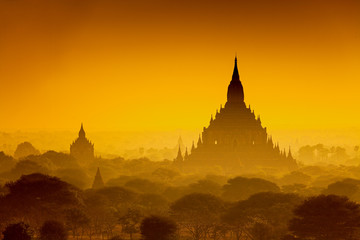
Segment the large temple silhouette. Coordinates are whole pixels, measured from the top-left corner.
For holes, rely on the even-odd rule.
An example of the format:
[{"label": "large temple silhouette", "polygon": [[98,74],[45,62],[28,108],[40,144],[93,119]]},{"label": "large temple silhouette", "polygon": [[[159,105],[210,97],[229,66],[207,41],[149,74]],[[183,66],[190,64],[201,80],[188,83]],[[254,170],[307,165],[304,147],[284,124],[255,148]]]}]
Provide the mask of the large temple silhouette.
[{"label": "large temple silhouette", "polygon": [[93,160],[94,160],[94,145],[91,141],[86,138],[86,135],[82,124],[81,123],[81,127],[79,132],[78,137],[70,146],[70,155],[77,159],[80,164],[86,164]]},{"label": "large temple silhouette", "polygon": [[[260,116],[256,117],[253,110],[244,103],[244,91],[241,83],[237,66],[237,59],[235,56],[235,64],[231,81],[228,87],[226,104],[217,111],[215,117],[211,117],[210,123],[208,127],[204,127],[202,134],[200,135],[196,147],[193,143],[191,153],[184,162],[185,165],[202,167],[209,166],[221,166],[226,172],[251,171],[267,168],[289,170],[297,168],[296,160],[292,158],[290,148],[287,155],[285,150],[281,151],[278,144],[274,144],[272,138],[268,136],[266,127],[262,127]],[[178,155],[177,159],[179,162],[180,158]]]}]

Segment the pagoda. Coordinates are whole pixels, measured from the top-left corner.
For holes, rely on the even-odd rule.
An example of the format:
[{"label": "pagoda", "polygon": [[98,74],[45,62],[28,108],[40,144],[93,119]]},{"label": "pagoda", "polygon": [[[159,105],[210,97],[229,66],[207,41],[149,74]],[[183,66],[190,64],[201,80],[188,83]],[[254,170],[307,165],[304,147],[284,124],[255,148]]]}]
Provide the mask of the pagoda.
[{"label": "pagoda", "polygon": [[266,127],[262,127],[260,116],[256,117],[253,110],[244,103],[244,91],[243,86],[240,80],[237,64],[237,59],[235,56],[235,63],[232,78],[228,87],[227,94],[227,101],[224,107],[220,106],[220,111],[217,110],[215,116],[211,116],[209,127],[204,127],[202,134],[200,134],[197,142],[197,146],[193,145],[186,164],[190,166],[220,166],[227,172],[247,172],[266,168],[281,169],[296,169],[297,165],[290,152],[286,155],[285,150],[281,151],[278,144],[274,144],[271,136],[268,136]]},{"label": "pagoda", "polygon": [[81,123],[81,127],[79,132],[78,137],[70,146],[70,155],[77,159],[80,164],[87,164],[91,161],[94,160],[94,145],[90,140],[86,138],[86,135],[82,124]]},{"label": "pagoda", "polygon": [[92,185],[92,189],[97,189],[104,188],[105,185],[104,184],[100,171],[99,167],[98,166],[97,171]]}]

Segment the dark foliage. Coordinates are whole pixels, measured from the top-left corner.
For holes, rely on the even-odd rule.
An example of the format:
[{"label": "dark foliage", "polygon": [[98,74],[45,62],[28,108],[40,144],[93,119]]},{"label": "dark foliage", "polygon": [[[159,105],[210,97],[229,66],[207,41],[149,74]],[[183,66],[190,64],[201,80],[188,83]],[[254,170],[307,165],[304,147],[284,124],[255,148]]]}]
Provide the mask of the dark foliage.
[{"label": "dark foliage", "polygon": [[143,220],[140,227],[140,230],[144,240],[169,240],[173,238],[175,233],[177,229],[176,223],[172,220],[168,218],[157,216],[151,216],[144,219]]},{"label": "dark foliage", "polygon": [[110,240],[122,240],[124,239],[117,235],[115,237],[114,235],[111,239],[110,237]]},{"label": "dark foliage", "polygon": [[77,206],[81,204],[81,193],[78,189],[71,185],[58,179],[58,178],[40,174],[23,175],[18,181],[6,183],[6,186],[8,190],[8,194],[1,199],[0,212],[5,213],[11,210],[12,214],[6,216],[12,218],[12,220],[24,219],[31,224],[35,224],[47,219],[52,219],[61,217],[64,209],[74,206]]},{"label": "dark foliage", "polygon": [[164,189],[165,188],[164,184],[156,182],[152,182],[152,181],[146,179],[142,179],[138,178],[139,179],[135,179],[128,181],[125,185],[125,187],[129,188],[142,193],[161,193]]},{"label": "dark foliage", "polygon": [[293,214],[292,212],[295,207],[301,203],[302,199],[298,195],[290,194],[267,192],[266,192],[253,195],[246,200],[237,203],[226,211],[222,218],[222,220],[228,224],[239,240],[241,232],[247,232],[253,239],[268,239],[264,236],[270,236],[270,235],[279,237],[283,235],[287,232],[287,227],[288,221],[292,218]]},{"label": "dark foliage", "polygon": [[63,224],[57,221],[45,221],[40,230],[40,240],[66,240],[67,238],[67,232]]},{"label": "dark foliage", "polygon": [[0,152],[0,160],[1,172],[4,172],[9,170],[14,167],[16,163],[14,158],[5,154],[4,152]]},{"label": "dark foliage", "polygon": [[38,151],[30,142],[23,142],[18,145],[14,153],[14,157],[18,159],[31,155],[40,155],[39,149]]},{"label": "dark foliage", "polygon": [[188,219],[194,221],[197,219],[201,219],[205,221],[210,221],[221,213],[224,209],[224,203],[217,197],[210,194],[194,193],[185,196],[179,199],[172,204],[171,207],[172,212],[181,219],[182,218]]},{"label": "dark foliage", "polygon": [[350,200],[346,197],[333,195],[320,195],[315,197],[311,197],[304,201],[305,202],[294,210],[295,216],[289,223],[289,229],[293,235],[302,239],[328,240],[347,239],[345,240],[358,239],[354,235],[360,227],[360,205]]},{"label": "dark foliage", "polygon": [[278,192],[281,190],[280,189],[276,184],[266,180],[258,178],[253,178],[235,177],[237,178],[230,179],[227,184],[223,186],[223,198],[224,198],[231,201],[235,201],[247,199],[250,196],[257,193],[262,192]]},{"label": "dark foliage", "polygon": [[12,224],[6,227],[6,228],[3,232],[3,240],[31,240],[32,233],[31,232],[28,225],[27,225],[22,222],[14,224]]}]

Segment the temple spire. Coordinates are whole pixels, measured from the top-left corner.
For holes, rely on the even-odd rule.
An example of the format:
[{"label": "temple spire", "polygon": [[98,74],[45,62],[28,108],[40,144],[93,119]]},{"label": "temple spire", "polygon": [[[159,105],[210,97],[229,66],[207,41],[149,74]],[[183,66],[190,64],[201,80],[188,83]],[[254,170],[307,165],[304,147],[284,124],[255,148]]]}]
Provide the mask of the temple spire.
[{"label": "temple spire", "polygon": [[244,103],[244,93],[242,84],[240,80],[237,64],[237,57],[235,57],[235,61],[234,68],[233,72],[232,79],[228,87],[227,98],[227,103]]},{"label": "temple spire", "polygon": [[84,138],[85,136],[85,132],[83,127],[83,123],[81,123],[81,127],[79,133],[79,138]]},{"label": "temple spire", "polygon": [[195,149],[194,140],[192,143],[191,153],[193,153]]},{"label": "temple spire", "polygon": [[238,81],[236,80],[240,81],[240,80],[237,64],[237,56],[235,56],[235,61],[233,73],[232,77],[232,81]]},{"label": "temple spire", "polygon": [[99,167],[98,167],[96,175],[94,179],[94,181],[92,187],[93,189],[97,189],[102,188],[104,187],[104,183],[101,175]]},{"label": "temple spire", "polygon": [[198,142],[197,143],[197,147],[198,147],[202,144],[201,135],[199,134]]},{"label": "temple spire", "polygon": [[184,160],[188,160],[189,155],[187,150],[187,146],[185,152],[184,156]]},{"label": "temple spire", "polygon": [[293,159],[291,151],[291,150],[290,146],[289,149],[288,156],[286,156],[290,159]]},{"label": "temple spire", "polygon": [[182,162],[184,160],[182,154],[180,146],[179,147],[177,156],[174,161],[175,162]]}]

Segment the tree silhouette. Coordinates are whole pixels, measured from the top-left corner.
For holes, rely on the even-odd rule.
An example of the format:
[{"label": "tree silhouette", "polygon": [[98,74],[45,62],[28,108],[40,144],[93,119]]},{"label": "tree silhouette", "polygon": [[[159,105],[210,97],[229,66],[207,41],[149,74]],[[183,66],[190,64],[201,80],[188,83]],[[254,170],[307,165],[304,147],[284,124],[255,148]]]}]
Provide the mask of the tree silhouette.
[{"label": "tree silhouette", "polygon": [[281,190],[280,189],[276,184],[266,180],[258,178],[253,178],[235,177],[237,178],[229,179],[227,184],[223,186],[223,198],[224,198],[231,201],[235,201],[242,200],[246,199],[252,195],[261,192],[278,192]]},{"label": "tree silhouette", "polygon": [[159,213],[168,211],[168,201],[162,196],[158,194],[143,194],[139,196],[138,204],[143,208],[145,213],[150,214],[159,214]]},{"label": "tree silhouette", "polygon": [[160,193],[163,191],[164,187],[163,183],[155,182],[149,181],[151,180],[137,178],[129,181],[123,185],[126,187],[142,193]]},{"label": "tree silhouette", "polygon": [[95,191],[92,189],[85,192],[85,199],[84,199],[86,215],[91,219],[91,224],[88,226],[92,228],[91,231],[95,234],[107,234],[108,236],[112,236],[112,232],[118,222],[118,215],[122,212],[124,208],[128,206],[129,202],[133,200],[134,193],[118,187],[111,187],[109,188],[103,188]]},{"label": "tree silhouette", "polygon": [[140,230],[144,240],[169,240],[173,238],[175,233],[177,229],[176,223],[172,220],[168,218],[157,216],[151,216],[144,219],[143,220],[140,227]]},{"label": "tree silhouette", "polygon": [[222,200],[215,196],[210,194],[193,193],[185,196],[179,199],[172,204],[170,208],[172,212],[173,217],[192,235],[193,239],[198,240],[204,238],[207,234],[213,230],[217,229],[219,225],[220,216],[224,210],[224,204]]},{"label": "tree silhouette", "polygon": [[32,233],[31,232],[28,225],[27,225],[22,222],[14,224],[12,224],[6,227],[6,228],[3,232],[3,240],[31,240]]},{"label": "tree silhouette", "polygon": [[14,157],[17,159],[18,159],[31,155],[40,155],[39,149],[38,151],[30,142],[23,142],[18,145],[14,153]]},{"label": "tree silhouette", "polygon": [[114,235],[111,239],[110,237],[110,240],[122,240],[124,239],[117,235],[115,237]]},{"label": "tree silhouette", "polygon": [[269,235],[270,231],[273,236],[279,236],[285,234],[287,231],[287,226],[288,222],[293,216],[292,210],[302,201],[302,198],[294,194],[290,194],[267,192],[266,192],[253,195],[246,200],[238,202],[233,206],[226,210],[225,214],[222,216],[222,220],[229,225],[231,230],[235,234],[236,239],[240,239],[244,236],[249,236],[253,239],[259,239],[261,234],[262,236]]},{"label": "tree silhouette", "polygon": [[8,210],[12,212],[11,217],[16,220],[19,219],[27,222],[36,228],[40,228],[39,224],[49,219],[57,219],[63,217],[63,210],[80,205],[81,199],[81,192],[75,187],[57,178],[41,174],[23,175],[20,179],[14,182],[10,182],[6,184],[9,193],[3,197],[0,207],[0,213],[6,213]]},{"label": "tree silhouette", "polygon": [[5,154],[4,152],[0,151],[0,158],[1,172],[4,172],[9,170],[15,166],[16,162],[14,158]]},{"label": "tree silhouette", "polygon": [[135,209],[128,209],[128,211],[122,216],[121,216],[119,220],[122,225],[122,231],[128,234],[129,234],[131,240],[133,239],[133,234],[139,232],[138,226],[141,220],[142,216],[141,212],[139,210]]},{"label": "tree silhouette", "polygon": [[360,205],[350,200],[346,197],[333,195],[320,195],[315,197],[311,197],[305,200],[303,204],[299,206],[294,210],[295,216],[289,223],[289,230],[291,231],[292,235],[301,239],[327,240],[331,240],[346,239],[344,240],[359,239],[353,235],[360,227]]},{"label": "tree silhouette", "polygon": [[274,239],[271,226],[269,224],[257,222],[257,223],[254,224],[250,230],[251,236],[252,236],[252,240],[270,240]]},{"label": "tree silhouette", "polygon": [[221,192],[221,186],[217,183],[214,182],[214,181],[203,179],[204,180],[200,180],[195,183],[190,184],[187,189],[188,192],[191,193],[199,193],[212,194],[216,196],[219,196]]},{"label": "tree silhouette", "polygon": [[45,221],[40,230],[40,240],[66,240],[67,238],[67,232],[63,224],[57,221]]},{"label": "tree silhouette", "polygon": [[65,214],[66,224],[69,229],[72,233],[74,238],[77,236],[80,228],[83,228],[90,223],[90,220],[82,210],[78,208],[73,208],[65,210]]},{"label": "tree silhouette", "polygon": [[348,178],[341,181],[338,181],[329,185],[328,185],[327,189],[324,189],[322,193],[326,195],[332,194],[334,195],[345,196],[352,200],[359,200],[355,198],[359,196],[359,191],[360,181],[355,179]]}]

